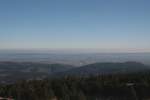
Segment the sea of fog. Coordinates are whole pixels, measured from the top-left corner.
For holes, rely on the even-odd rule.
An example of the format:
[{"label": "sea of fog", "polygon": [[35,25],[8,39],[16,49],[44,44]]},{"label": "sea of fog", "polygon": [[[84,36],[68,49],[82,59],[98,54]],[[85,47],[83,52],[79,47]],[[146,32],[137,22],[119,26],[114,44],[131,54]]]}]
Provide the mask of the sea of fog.
[{"label": "sea of fog", "polygon": [[0,61],[9,61],[26,62],[32,62],[49,63],[58,63],[74,65],[78,66],[92,63],[99,62],[121,62],[132,61],[141,62],[145,64],[150,65],[150,53],[63,53],[45,52],[12,52],[8,52],[0,51]]}]

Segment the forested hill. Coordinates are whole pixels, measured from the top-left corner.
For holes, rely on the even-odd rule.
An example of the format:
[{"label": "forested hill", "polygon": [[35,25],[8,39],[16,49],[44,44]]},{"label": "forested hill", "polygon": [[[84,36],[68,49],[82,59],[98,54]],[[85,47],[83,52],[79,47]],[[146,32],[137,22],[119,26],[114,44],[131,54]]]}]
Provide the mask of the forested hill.
[{"label": "forested hill", "polygon": [[127,62],[123,63],[96,63],[83,66],[76,68],[71,69],[64,72],[59,73],[58,75],[56,74],[58,77],[60,73],[61,76],[71,76],[69,75],[76,76],[84,76],[95,75],[110,74],[125,73],[141,72],[145,71],[150,70],[150,66],[147,66],[141,63],[135,62]]},{"label": "forested hill", "polygon": [[74,67],[70,65],[60,64],[50,64],[40,63],[24,62],[0,62],[0,83],[10,83],[18,80],[22,80],[27,79],[27,80],[32,79],[42,79],[46,77],[51,76],[51,74],[55,73],[62,72],[66,71]]},{"label": "forested hill", "polygon": [[[9,97],[13,98],[16,100],[136,100],[138,97],[138,100],[149,100],[150,96],[150,73],[149,66],[139,63],[135,62],[115,63],[98,63],[86,65],[87,66],[76,67],[68,65],[58,64],[52,64],[30,63],[26,63],[6,62],[0,62],[0,72],[1,70],[0,77],[1,81],[0,86],[0,97],[8,98]],[[64,76],[62,77],[56,78],[53,76]]]},{"label": "forested hill", "polygon": [[150,73],[148,72],[146,73],[126,74],[105,75],[94,76],[86,77],[68,77],[53,79],[35,80],[25,81],[21,81],[14,84],[8,85],[1,84],[0,87],[0,96],[5,97],[5,98],[10,97],[16,100],[149,100],[150,98]]},{"label": "forested hill", "polygon": [[19,80],[23,80],[23,79],[27,80],[32,79],[42,79],[47,77],[51,77],[51,78],[55,77],[72,76],[82,76],[97,75],[108,74],[125,73],[141,72],[146,71],[150,69],[150,67],[140,63],[134,62],[116,63],[96,63],[83,66],[77,67],[71,65],[57,64],[50,64],[25,62],[0,62],[0,83],[10,83]]}]

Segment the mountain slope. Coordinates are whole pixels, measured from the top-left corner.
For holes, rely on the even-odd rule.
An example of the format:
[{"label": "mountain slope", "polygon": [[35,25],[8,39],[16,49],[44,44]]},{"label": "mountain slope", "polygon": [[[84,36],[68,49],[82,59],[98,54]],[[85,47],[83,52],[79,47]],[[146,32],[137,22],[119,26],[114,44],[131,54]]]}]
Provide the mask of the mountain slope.
[{"label": "mountain slope", "polygon": [[80,76],[78,75],[82,76],[91,75],[106,74],[122,73],[127,73],[134,72],[145,71],[150,69],[150,67],[140,63],[134,62],[126,62],[124,63],[96,63],[83,66],[80,66],[82,67],[72,69],[65,72],[59,73],[59,74],[63,76],[65,75],[65,76],[69,75],[73,75],[77,76],[75,75]]},{"label": "mountain slope", "polygon": [[71,69],[72,68],[74,67],[70,65],[58,64],[49,64],[37,63],[17,62],[0,62],[0,82],[6,82],[18,80],[23,79],[31,79],[36,78],[41,79],[50,75],[54,73],[63,72]]},{"label": "mountain slope", "polygon": [[0,62],[0,83],[9,83],[13,82],[17,80],[30,79],[42,79],[47,77],[51,77],[51,78],[55,77],[68,76],[81,76],[98,75],[102,74],[106,75],[109,74],[122,73],[139,72],[150,70],[150,67],[140,63],[134,62],[116,63],[96,63],[83,66],[79,67],[74,67],[70,65],[58,64],[52,64],[34,63],[29,63],[21,62],[23,63],[15,62]]}]

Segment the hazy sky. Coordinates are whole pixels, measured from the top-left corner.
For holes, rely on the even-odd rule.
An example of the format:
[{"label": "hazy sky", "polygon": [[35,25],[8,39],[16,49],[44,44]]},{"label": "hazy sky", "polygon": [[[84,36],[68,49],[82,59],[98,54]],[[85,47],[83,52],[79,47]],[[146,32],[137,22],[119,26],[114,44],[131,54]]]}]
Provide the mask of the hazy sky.
[{"label": "hazy sky", "polygon": [[93,49],[102,50],[131,51],[129,50],[136,51],[150,51],[150,0],[0,0],[0,49]]}]

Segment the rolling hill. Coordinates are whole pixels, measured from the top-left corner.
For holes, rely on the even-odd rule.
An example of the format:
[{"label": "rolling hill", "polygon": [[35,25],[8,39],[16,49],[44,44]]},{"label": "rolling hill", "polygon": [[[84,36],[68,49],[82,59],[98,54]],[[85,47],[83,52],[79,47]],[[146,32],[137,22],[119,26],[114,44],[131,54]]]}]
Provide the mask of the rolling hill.
[{"label": "rolling hill", "polygon": [[78,76],[83,76],[94,75],[105,74],[103,75],[108,74],[124,73],[140,72],[150,70],[150,67],[145,65],[141,63],[135,62],[127,62],[123,63],[98,63],[90,64],[76,68],[71,69],[67,71],[59,73],[61,77],[62,76],[70,76],[68,75],[75,76],[73,75]]},{"label": "rolling hill", "polygon": [[52,78],[56,77],[71,76],[83,76],[96,75],[105,74],[103,75],[109,74],[122,73],[126,73],[139,72],[146,71],[150,69],[150,67],[145,65],[141,63],[134,62],[116,63],[98,63],[90,64],[83,66],[77,67],[69,65],[59,64],[49,64],[41,63],[23,62],[0,62],[0,82],[3,83],[9,83],[13,82],[17,80],[42,79],[48,77]]}]

